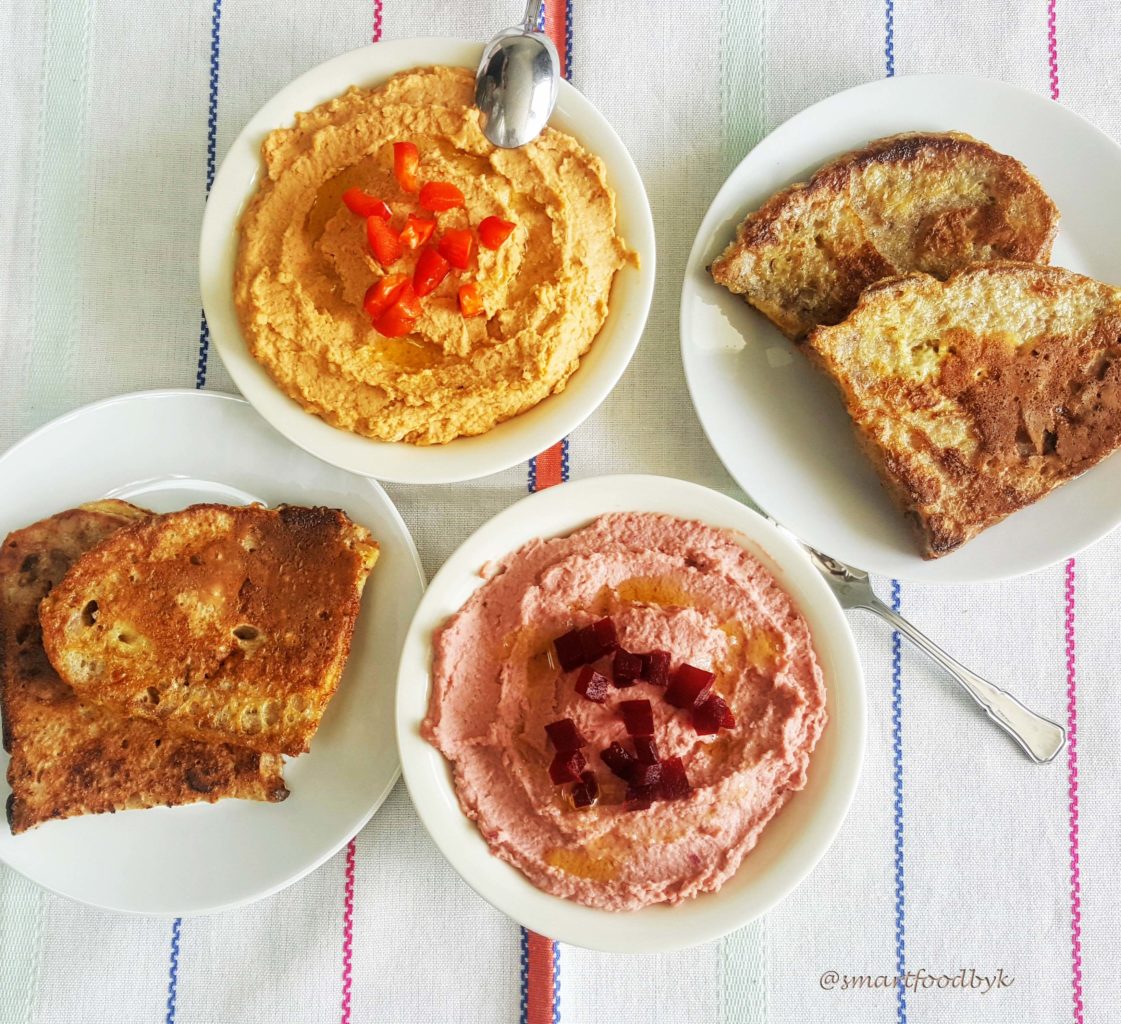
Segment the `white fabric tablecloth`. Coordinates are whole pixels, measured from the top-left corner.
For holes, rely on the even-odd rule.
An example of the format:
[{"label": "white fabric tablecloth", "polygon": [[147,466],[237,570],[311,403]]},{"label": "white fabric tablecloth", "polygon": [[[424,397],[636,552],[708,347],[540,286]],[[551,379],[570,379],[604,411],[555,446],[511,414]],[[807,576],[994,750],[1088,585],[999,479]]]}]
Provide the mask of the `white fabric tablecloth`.
[{"label": "white fabric tablecloth", "polygon": [[[839,839],[808,881],[762,921],[723,941],[672,955],[623,957],[559,948],[559,1015],[567,1022],[990,1022],[1121,1020],[1116,985],[1121,756],[1115,707],[1121,691],[1117,637],[1121,533],[1076,558],[1020,580],[966,587],[902,586],[901,608],[960,657],[1060,722],[1077,715],[1077,762],[1031,767],[937,671],[905,649],[894,664],[891,634],[876,621],[853,618],[869,686],[869,743],[861,786]],[[382,39],[439,34],[481,39],[519,14],[517,1],[339,0],[331,3],[194,0],[152,6],[113,0],[26,0],[1,7],[0,91],[8,111],[0,161],[0,450],[59,413],[118,392],[197,382],[200,324],[195,255],[209,167],[256,109],[293,76],[339,52]],[[728,171],[761,135],[812,101],[887,73],[966,72],[1001,78],[1059,99],[1121,141],[1121,7],[1111,1],[965,0],[850,0],[686,0],[682,2],[569,0],[571,80],[604,112],[628,145],[648,187],[658,235],[658,286],[642,345],[625,378],[596,415],[570,438],[572,477],[628,470],[678,475],[738,494],[705,441],[685,390],[678,349],[677,306],[684,260],[705,209]],[[344,853],[289,890],[244,910],[178,922],[103,914],[46,894],[0,866],[0,1022],[344,1022]],[[356,842],[349,1001],[353,1021],[511,1021],[521,1015],[521,930],[474,895],[435,852],[400,785]],[[480,523],[527,491],[523,466],[481,481],[444,488],[390,487],[431,571]],[[992,989],[830,988],[827,974],[893,976],[898,968],[935,975],[1003,976]],[[232,391],[225,369],[211,357],[205,386]]]}]

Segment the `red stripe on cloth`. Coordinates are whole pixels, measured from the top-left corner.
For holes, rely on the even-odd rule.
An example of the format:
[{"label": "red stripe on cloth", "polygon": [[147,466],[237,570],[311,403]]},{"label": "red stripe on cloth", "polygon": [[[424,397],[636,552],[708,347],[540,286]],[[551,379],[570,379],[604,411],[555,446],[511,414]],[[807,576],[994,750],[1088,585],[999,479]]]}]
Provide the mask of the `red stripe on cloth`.
[{"label": "red stripe on cloth", "polygon": [[528,950],[528,968],[525,998],[525,1024],[555,1024],[554,1010],[555,980],[554,946],[551,940],[529,930],[527,934]]},{"label": "red stripe on cloth", "polygon": [[536,458],[536,486],[535,490],[539,491],[563,482],[563,457],[564,441],[554,445],[540,454]]},{"label": "red stripe on cloth", "polygon": [[568,59],[566,24],[568,13],[568,0],[545,0],[545,16],[546,30],[556,47],[560,60],[561,77],[568,78]]}]

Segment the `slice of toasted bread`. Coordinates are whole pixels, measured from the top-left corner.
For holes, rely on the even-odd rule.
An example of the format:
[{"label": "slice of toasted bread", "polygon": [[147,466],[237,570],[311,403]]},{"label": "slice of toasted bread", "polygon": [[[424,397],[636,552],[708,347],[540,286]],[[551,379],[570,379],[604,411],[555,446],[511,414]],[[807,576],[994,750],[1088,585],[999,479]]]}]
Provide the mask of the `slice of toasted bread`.
[{"label": "slice of toasted bread", "polygon": [[22,832],[47,820],[85,814],[234,797],[274,801],[288,795],[282,780],[282,758],[228,745],[215,745],[168,735],[157,724],[123,718],[110,710],[80,702],[72,689],[57,676],[43,651],[38,612],[40,601],[82,553],[121,528],[150,514],[124,502],[110,500],[91,503],[59,514],[8,535],[0,552],[0,700],[4,748],[10,752],[7,812],[12,833]]},{"label": "slice of toasted bread", "polygon": [[367,532],[340,511],[321,508],[199,505],[146,520],[113,535],[78,561],[41,605],[45,651],[58,672],[83,698],[128,715],[162,723],[168,730],[204,739],[232,742],[266,753],[299,754],[307,749],[346,662],[364,584],[379,551]]},{"label": "slice of toasted bread", "polygon": [[1017,161],[962,133],[910,133],[879,139],[822,167],[810,179],[777,193],[739,225],[735,239],[710,268],[715,280],[762,312],[787,336],[798,341],[814,326],[835,324],[847,317],[865,287],[887,276],[919,270],[943,278],[972,263],[1000,259],[1047,263],[1058,220],[1057,210],[1037,180]]},{"label": "slice of toasted bread", "polygon": [[865,291],[852,315],[840,325],[815,329],[806,346],[837,383],[862,441],[878,467],[885,484],[917,525],[925,558],[947,554],[990,525],[1093,466],[1121,444],[1121,290],[1063,269],[1015,262],[994,262],[965,269],[944,282],[919,273],[882,281]]}]

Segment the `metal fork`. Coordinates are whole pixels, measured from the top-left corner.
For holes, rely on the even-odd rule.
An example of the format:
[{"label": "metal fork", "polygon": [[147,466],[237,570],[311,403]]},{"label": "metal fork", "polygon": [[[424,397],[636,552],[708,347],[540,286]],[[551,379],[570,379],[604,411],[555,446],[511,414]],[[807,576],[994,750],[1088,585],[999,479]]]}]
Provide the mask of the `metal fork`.
[{"label": "metal fork", "polygon": [[1060,725],[1031,711],[1008,692],[996,686],[957,662],[908,621],[877,597],[873,590],[867,573],[820,552],[799,541],[830,586],[843,608],[871,611],[887,621],[900,633],[949,673],[985,712],[988,718],[1010,735],[1023,749],[1033,761],[1040,764],[1052,761],[1065,745],[1065,731]]}]

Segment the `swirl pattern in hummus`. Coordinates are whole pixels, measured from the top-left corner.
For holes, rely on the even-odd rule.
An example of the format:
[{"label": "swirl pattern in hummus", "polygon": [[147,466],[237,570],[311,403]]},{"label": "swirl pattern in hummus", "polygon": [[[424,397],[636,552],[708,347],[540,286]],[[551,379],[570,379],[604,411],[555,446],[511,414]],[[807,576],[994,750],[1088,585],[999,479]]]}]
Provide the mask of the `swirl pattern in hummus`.
[{"label": "swirl pattern in hummus", "polygon": [[[473,105],[473,74],[465,68],[433,67],[400,73],[378,90],[355,89],[296,118],[293,127],[270,132],[262,147],[266,175],[241,221],[234,294],[241,326],[251,352],[284,391],[310,411],[338,427],[383,440],[430,444],[481,433],[563,389],[605,321],[613,278],[630,256],[616,232],[615,200],[600,160],[564,133],[548,128],[535,142],[516,150],[498,150],[483,137]],[[339,197],[354,185],[390,203],[395,228],[416,208],[415,196],[403,194],[393,175],[392,142],[410,140],[420,147],[422,180],[451,182],[464,192],[467,207],[439,214],[437,235],[449,228],[475,228],[488,215],[512,221],[518,226],[498,251],[478,248],[477,269],[466,275],[452,274],[427,298],[415,334],[398,340],[375,333],[361,303],[368,287],[385,272],[369,253],[363,220],[347,211]],[[487,315],[466,320],[457,309],[456,285],[474,279],[483,297]],[[412,274],[416,253],[409,253],[390,270]]]},{"label": "swirl pattern in hummus", "polygon": [[[497,855],[520,869],[539,889],[595,907],[619,911],[682,900],[718,888],[732,875],[791,793],[804,787],[809,757],[826,723],[825,690],[806,622],[774,579],[729,533],[703,524],[647,513],[619,513],[602,517],[568,537],[532,542],[491,568],[491,577],[439,631],[434,642],[433,688],[423,733],[452,763],[459,802]],[[551,640],[606,614],[613,617],[622,646],[632,651],[669,650],[675,666],[683,661],[716,672],[715,688],[731,706],[738,725],[715,736],[697,736],[686,714],[665,703],[662,689],[645,683],[612,692],[605,705],[591,703],[574,692],[575,673],[560,673],[551,660]],[[613,741],[628,741],[615,705],[622,699],[650,699],[660,757],[681,756],[694,789],[690,797],[635,810],[624,802],[624,784],[607,770],[598,754]],[[552,752],[544,725],[570,716],[590,743],[583,751],[601,786],[599,805],[577,811],[548,775]]]}]

